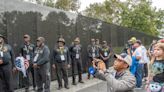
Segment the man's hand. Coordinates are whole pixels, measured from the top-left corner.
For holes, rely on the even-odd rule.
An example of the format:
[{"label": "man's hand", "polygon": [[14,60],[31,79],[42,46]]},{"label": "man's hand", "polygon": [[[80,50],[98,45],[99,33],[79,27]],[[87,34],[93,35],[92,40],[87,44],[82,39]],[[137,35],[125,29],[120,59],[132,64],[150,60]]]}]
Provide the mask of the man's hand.
[{"label": "man's hand", "polygon": [[35,62],[33,65],[34,68],[37,68],[38,66]]},{"label": "man's hand", "polygon": [[0,65],[3,64],[3,60],[0,60]]},{"label": "man's hand", "polygon": [[104,57],[103,60],[105,61],[109,59],[109,57]]},{"label": "man's hand", "polygon": [[15,67],[11,70],[15,73],[17,72],[17,68]]},{"label": "man's hand", "polygon": [[132,56],[131,55],[131,49],[130,48],[128,49],[127,50],[128,55]]},{"label": "man's hand", "polygon": [[55,64],[54,63],[52,66],[55,70],[56,68]]}]

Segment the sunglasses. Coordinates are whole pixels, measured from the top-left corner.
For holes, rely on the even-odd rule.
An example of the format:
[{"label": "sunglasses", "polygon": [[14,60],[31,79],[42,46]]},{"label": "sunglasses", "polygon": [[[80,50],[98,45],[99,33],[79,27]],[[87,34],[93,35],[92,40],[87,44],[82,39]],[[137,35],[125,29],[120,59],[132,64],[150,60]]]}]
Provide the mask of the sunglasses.
[{"label": "sunglasses", "polygon": [[41,42],[41,40],[36,40],[37,42]]},{"label": "sunglasses", "polygon": [[29,38],[26,36],[24,36],[24,38]]}]

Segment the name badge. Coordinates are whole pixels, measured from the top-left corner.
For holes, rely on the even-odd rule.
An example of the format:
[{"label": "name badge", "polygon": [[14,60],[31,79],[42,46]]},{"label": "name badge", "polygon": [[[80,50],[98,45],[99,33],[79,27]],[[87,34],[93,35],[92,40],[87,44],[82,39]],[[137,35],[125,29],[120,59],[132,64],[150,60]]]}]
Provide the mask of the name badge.
[{"label": "name badge", "polygon": [[34,56],[34,62],[36,62],[38,58],[39,54],[36,54],[35,58]]},{"label": "name badge", "polygon": [[108,55],[108,53],[106,52],[104,52],[104,56],[107,57]]},{"label": "name badge", "polygon": [[26,59],[29,60],[30,60],[30,55],[26,55]]},{"label": "name badge", "polygon": [[94,58],[96,56],[95,53],[92,53],[92,57]]},{"label": "name badge", "polygon": [[3,57],[3,53],[4,52],[0,51],[0,56]]},{"label": "name badge", "polygon": [[60,55],[62,61],[65,61],[65,59],[64,55]]},{"label": "name badge", "polygon": [[76,54],[76,59],[79,59],[80,57],[80,55],[78,54]]}]

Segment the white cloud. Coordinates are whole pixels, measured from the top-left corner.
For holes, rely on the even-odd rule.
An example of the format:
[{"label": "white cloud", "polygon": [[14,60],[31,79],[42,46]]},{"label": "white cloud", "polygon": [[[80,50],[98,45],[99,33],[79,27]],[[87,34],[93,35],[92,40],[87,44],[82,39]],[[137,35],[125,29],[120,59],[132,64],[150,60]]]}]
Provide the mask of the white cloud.
[{"label": "white cloud", "polygon": [[154,6],[158,8],[159,10],[160,8],[164,10],[164,0],[152,0],[152,6]]}]

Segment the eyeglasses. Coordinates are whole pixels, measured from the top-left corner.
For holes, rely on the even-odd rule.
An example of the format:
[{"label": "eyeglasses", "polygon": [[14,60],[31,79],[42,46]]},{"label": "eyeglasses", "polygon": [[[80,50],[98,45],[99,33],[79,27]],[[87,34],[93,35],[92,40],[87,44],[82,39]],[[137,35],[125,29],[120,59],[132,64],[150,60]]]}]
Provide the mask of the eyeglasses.
[{"label": "eyeglasses", "polygon": [[26,36],[24,36],[24,38],[29,38]]}]

